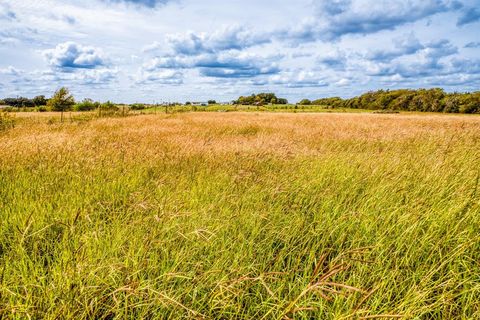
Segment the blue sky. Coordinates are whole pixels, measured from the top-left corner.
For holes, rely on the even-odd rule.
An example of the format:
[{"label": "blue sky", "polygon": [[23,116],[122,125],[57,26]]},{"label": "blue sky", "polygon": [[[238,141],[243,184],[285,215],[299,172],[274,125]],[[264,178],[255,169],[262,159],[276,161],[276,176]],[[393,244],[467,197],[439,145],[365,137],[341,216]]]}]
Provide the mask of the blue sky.
[{"label": "blue sky", "polygon": [[68,86],[77,98],[88,97],[104,101],[108,99],[118,102],[146,102],[204,100],[211,98],[222,101],[257,92],[272,91],[294,102],[300,99],[333,96],[349,97],[369,90],[403,88],[442,87],[449,91],[480,91],[480,0],[332,0],[232,0],[228,1],[208,0],[0,0],[0,97],[49,95],[60,86]]}]

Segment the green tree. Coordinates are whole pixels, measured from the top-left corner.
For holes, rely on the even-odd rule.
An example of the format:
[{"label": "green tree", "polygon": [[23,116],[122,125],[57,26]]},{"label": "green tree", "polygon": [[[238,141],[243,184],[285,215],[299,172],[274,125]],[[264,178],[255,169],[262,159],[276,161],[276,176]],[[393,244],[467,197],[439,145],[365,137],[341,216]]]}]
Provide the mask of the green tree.
[{"label": "green tree", "polygon": [[311,101],[308,99],[303,99],[297,104],[304,105],[311,105]]},{"label": "green tree", "polygon": [[34,97],[32,100],[36,107],[37,106],[43,106],[47,105],[47,100],[44,95],[41,95]]},{"label": "green tree", "polygon": [[63,112],[66,111],[70,110],[75,103],[73,95],[71,95],[69,91],[66,87],[63,87],[56,91],[52,98],[48,100],[47,106],[53,111],[60,111],[61,113],[61,120],[63,123]]}]

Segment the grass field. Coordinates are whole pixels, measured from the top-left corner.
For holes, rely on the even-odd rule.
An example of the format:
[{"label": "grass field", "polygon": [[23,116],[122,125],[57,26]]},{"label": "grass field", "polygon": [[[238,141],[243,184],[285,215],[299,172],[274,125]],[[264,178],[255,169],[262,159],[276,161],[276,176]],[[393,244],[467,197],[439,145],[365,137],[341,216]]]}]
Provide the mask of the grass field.
[{"label": "grass field", "polygon": [[0,133],[0,318],[35,319],[346,319],[480,319],[480,116],[339,114],[210,113],[155,114],[60,123],[44,117],[19,117],[16,127]]}]

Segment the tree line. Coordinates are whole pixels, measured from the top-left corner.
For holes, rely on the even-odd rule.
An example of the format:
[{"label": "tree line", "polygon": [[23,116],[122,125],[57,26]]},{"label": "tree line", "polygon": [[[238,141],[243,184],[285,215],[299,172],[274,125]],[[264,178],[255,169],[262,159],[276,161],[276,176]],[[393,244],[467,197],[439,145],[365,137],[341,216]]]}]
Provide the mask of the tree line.
[{"label": "tree line", "polygon": [[[298,104],[303,106],[314,105],[333,109],[338,108],[403,111],[439,112],[456,113],[480,113],[480,91],[469,93],[446,93],[443,89],[435,88],[431,89],[408,89],[371,91],[356,97],[345,99],[338,97],[321,98],[315,100],[303,99]],[[48,99],[41,95],[31,99],[22,97],[0,99],[0,105],[6,105],[14,109],[37,108],[38,111],[67,111],[118,110],[118,106],[109,101],[103,103],[87,99],[77,102],[66,88],[59,88],[52,97]],[[259,106],[268,104],[281,105],[289,104],[287,99],[277,97],[274,93],[260,93],[247,96],[241,96],[236,100],[232,100],[233,104],[242,105],[255,105]],[[129,106],[130,110],[142,110],[148,108],[146,104],[136,103]],[[208,104],[216,104],[216,100],[209,100]]]},{"label": "tree line", "polygon": [[432,112],[463,113],[480,113],[480,91],[469,93],[446,93],[443,89],[437,88],[432,89],[420,89],[416,90],[408,89],[371,91],[356,97],[345,99],[338,97],[323,98],[311,101],[307,99],[300,100],[299,104],[304,105],[320,105],[332,108],[346,108],[357,109],[380,110],[409,111]]},{"label": "tree line", "polygon": [[15,109],[26,109],[35,108],[39,111],[82,111],[89,111],[101,109],[108,110],[118,110],[117,105],[109,101],[103,103],[86,98],[81,101],[76,102],[73,96],[67,88],[63,87],[58,89],[51,98],[47,98],[43,95],[37,96],[31,99],[23,97],[7,98],[0,100],[0,105],[5,105]]},{"label": "tree line", "polygon": [[283,98],[279,98],[273,93],[260,93],[258,94],[253,94],[249,96],[241,96],[236,100],[233,101],[234,104],[245,105],[254,105],[277,104],[288,104],[288,100]]}]

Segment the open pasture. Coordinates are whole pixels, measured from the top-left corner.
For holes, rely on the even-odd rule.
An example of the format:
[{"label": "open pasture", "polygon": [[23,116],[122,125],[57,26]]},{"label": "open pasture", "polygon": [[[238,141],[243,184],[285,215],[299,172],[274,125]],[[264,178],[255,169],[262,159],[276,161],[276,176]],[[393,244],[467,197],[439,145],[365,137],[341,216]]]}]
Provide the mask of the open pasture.
[{"label": "open pasture", "polygon": [[48,117],[20,116],[15,127],[0,133],[0,318],[60,319],[64,318],[129,319],[362,319],[386,318],[421,319],[480,319],[480,116],[416,115],[244,113],[210,113],[154,114],[80,121],[47,121]]}]

